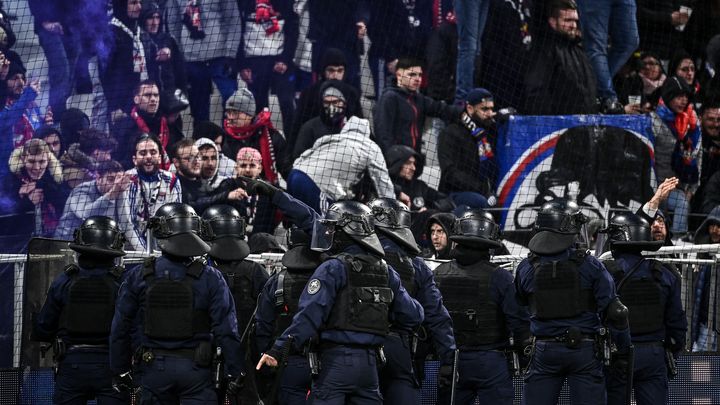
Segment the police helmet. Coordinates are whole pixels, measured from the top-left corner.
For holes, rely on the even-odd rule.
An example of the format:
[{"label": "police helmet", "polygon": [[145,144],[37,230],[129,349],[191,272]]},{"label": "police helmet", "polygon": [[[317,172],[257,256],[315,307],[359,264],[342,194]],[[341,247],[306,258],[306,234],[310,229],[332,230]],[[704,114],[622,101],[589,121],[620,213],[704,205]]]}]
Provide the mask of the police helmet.
[{"label": "police helmet", "polygon": [[559,253],[571,247],[576,242],[576,237],[581,231],[583,224],[587,222],[587,218],[581,213],[579,206],[575,202],[563,199],[556,199],[544,203],[538,212],[535,224],[535,234],[531,239],[528,247],[534,253],[545,255],[550,255]]},{"label": "police helmet", "polygon": [[114,220],[106,216],[91,216],[83,221],[79,228],[74,231],[74,235],[73,242],[69,244],[70,248],[78,253],[99,256],[103,256],[118,257],[126,254],[123,250],[125,239],[123,234]]},{"label": "police helmet", "polygon": [[227,261],[237,261],[245,259],[250,253],[248,243],[244,240],[245,234],[245,221],[237,209],[231,206],[223,204],[210,206],[203,213],[202,218],[206,225],[206,231],[201,236],[204,241],[208,243],[211,247],[209,254],[212,258]]},{"label": "police helmet", "polygon": [[163,252],[180,257],[188,257],[204,255],[210,251],[210,246],[202,240],[200,236],[207,230],[202,220],[191,206],[181,203],[174,202],[165,204],[158,209],[153,217],[149,220],[148,229],[153,230],[153,234],[158,240],[158,245]]},{"label": "police helmet", "polygon": [[482,249],[498,248],[504,246],[499,242],[500,232],[499,226],[495,222],[493,216],[489,212],[479,209],[469,209],[456,218],[453,224],[450,240],[461,245]]},{"label": "police helmet", "polygon": [[331,205],[328,209],[324,218],[315,221],[314,226],[311,245],[313,250],[320,251],[326,251],[332,248],[335,232],[342,232],[356,243],[372,253],[377,255],[384,256],[384,251],[380,242],[374,230],[374,222],[371,209],[367,206],[359,202],[353,201],[340,201]]},{"label": "police helmet", "polygon": [[406,251],[412,255],[418,255],[420,250],[410,229],[411,223],[411,217],[409,208],[404,204],[396,199],[388,198],[376,198],[368,204],[372,212],[375,227],[378,232],[386,236],[403,247]]},{"label": "police helmet", "polygon": [[656,251],[664,244],[664,241],[656,241],[652,239],[650,223],[642,216],[632,213],[622,213],[614,216],[610,219],[609,226],[603,232],[607,233],[611,249],[615,250]]},{"label": "police helmet", "polygon": [[295,227],[291,227],[287,232],[287,243],[289,250],[283,256],[281,264],[291,270],[296,269],[305,270],[316,269],[321,263],[319,252],[314,251],[310,248],[311,240],[310,235],[302,229]]}]

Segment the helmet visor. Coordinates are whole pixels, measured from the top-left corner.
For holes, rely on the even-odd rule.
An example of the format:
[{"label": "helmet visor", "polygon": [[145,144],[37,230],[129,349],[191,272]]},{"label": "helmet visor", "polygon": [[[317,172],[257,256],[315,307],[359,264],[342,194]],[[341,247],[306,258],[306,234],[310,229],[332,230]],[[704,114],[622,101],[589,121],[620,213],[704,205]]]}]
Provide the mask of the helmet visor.
[{"label": "helmet visor", "polygon": [[336,220],[319,219],[314,222],[311,243],[311,249],[314,251],[324,252],[329,250],[332,246],[337,224]]}]

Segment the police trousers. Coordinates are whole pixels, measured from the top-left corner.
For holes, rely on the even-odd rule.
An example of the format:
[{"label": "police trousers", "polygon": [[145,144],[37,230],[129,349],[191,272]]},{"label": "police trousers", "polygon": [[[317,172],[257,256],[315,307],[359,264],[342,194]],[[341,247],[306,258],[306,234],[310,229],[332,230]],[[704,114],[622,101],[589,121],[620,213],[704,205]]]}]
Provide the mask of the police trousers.
[{"label": "police trousers", "polygon": [[381,390],[385,403],[402,405],[405,404],[420,404],[420,387],[413,369],[414,363],[412,358],[410,337],[407,333],[394,334],[388,335],[383,345],[387,361],[385,365],[379,372]]},{"label": "police trousers", "polygon": [[[458,358],[458,366],[459,380],[456,386],[456,394],[455,405],[473,405],[477,396],[482,404],[512,405],[514,398],[514,389],[505,352],[490,350],[488,351],[460,351]],[[451,390],[450,387],[438,390],[438,404],[450,404]]]},{"label": "police trousers", "polygon": [[194,405],[216,403],[217,396],[212,383],[212,375],[210,367],[200,367],[196,365],[194,360],[185,356],[164,355],[156,355],[152,361],[148,363],[143,362],[141,366],[141,392],[139,405],[173,404]]},{"label": "police trousers", "polygon": [[58,370],[55,380],[55,389],[53,397],[53,404],[71,405],[80,404],[85,405],[89,399],[96,398],[98,405],[123,405],[130,402],[129,393],[116,393],[112,387],[112,373],[109,366],[109,356],[108,351],[86,351],[69,348],[58,366]]},{"label": "police trousers", "polygon": [[[667,403],[668,395],[668,385],[667,368],[665,362],[665,351],[661,341],[652,343],[634,343],[634,356],[633,388],[637,405],[662,405]],[[608,400],[607,405],[625,405],[626,391],[625,379],[620,376],[613,370],[609,368],[606,371],[606,380]]]},{"label": "police trousers", "polygon": [[315,405],[379,405],[383,403],[378,381],[377,362],[377,353],[375,348],[352,347],[340,345],[322,350],[320,354],[321,367],[319,375],[313,383],[310,404]]}]

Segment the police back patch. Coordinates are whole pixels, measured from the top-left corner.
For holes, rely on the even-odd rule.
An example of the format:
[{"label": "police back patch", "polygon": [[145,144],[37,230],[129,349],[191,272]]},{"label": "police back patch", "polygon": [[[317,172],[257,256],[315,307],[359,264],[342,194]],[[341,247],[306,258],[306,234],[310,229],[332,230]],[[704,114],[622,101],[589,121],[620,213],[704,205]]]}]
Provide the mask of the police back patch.
[{"label": "police back patch", "polygon": [[320,289],[321,288],[321,284],[320,280],[316,279],[313,279],[308,282],[307,286],[307,290],[308,294],[313,295],[317,293]]}]

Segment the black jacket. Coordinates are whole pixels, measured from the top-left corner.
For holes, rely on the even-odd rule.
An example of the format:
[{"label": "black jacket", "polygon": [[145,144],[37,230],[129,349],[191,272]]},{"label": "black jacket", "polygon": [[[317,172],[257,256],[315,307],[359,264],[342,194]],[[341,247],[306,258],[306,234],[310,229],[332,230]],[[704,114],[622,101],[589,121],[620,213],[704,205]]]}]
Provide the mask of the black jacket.
[{"label": "black jacket", "polygon": [[671,23],[671,16],[674,11],[678,11],[681,5],[685,3],[678,0],[637,0],[637,22],[640,39],[640,45],[639,49],[656,54],[662,59],[670,59],[675,51],[682,48],[682,33],[676,30]]},{"label": "black jacket", "polygon": [[[493,158],[480,162],[478,154],[478,146],[468,130],[459,123],[454,123],[447,126],[440,134],[438,145],[438,160],[441,171],[440,183],[438,188],[440,192],[446,193],[468,191],[480,193],[484,196],[488,196],[493,191],[497,175],[497,165]],[[493,133],[489,140],[494,149],[495,143],[495,137]]]}]

